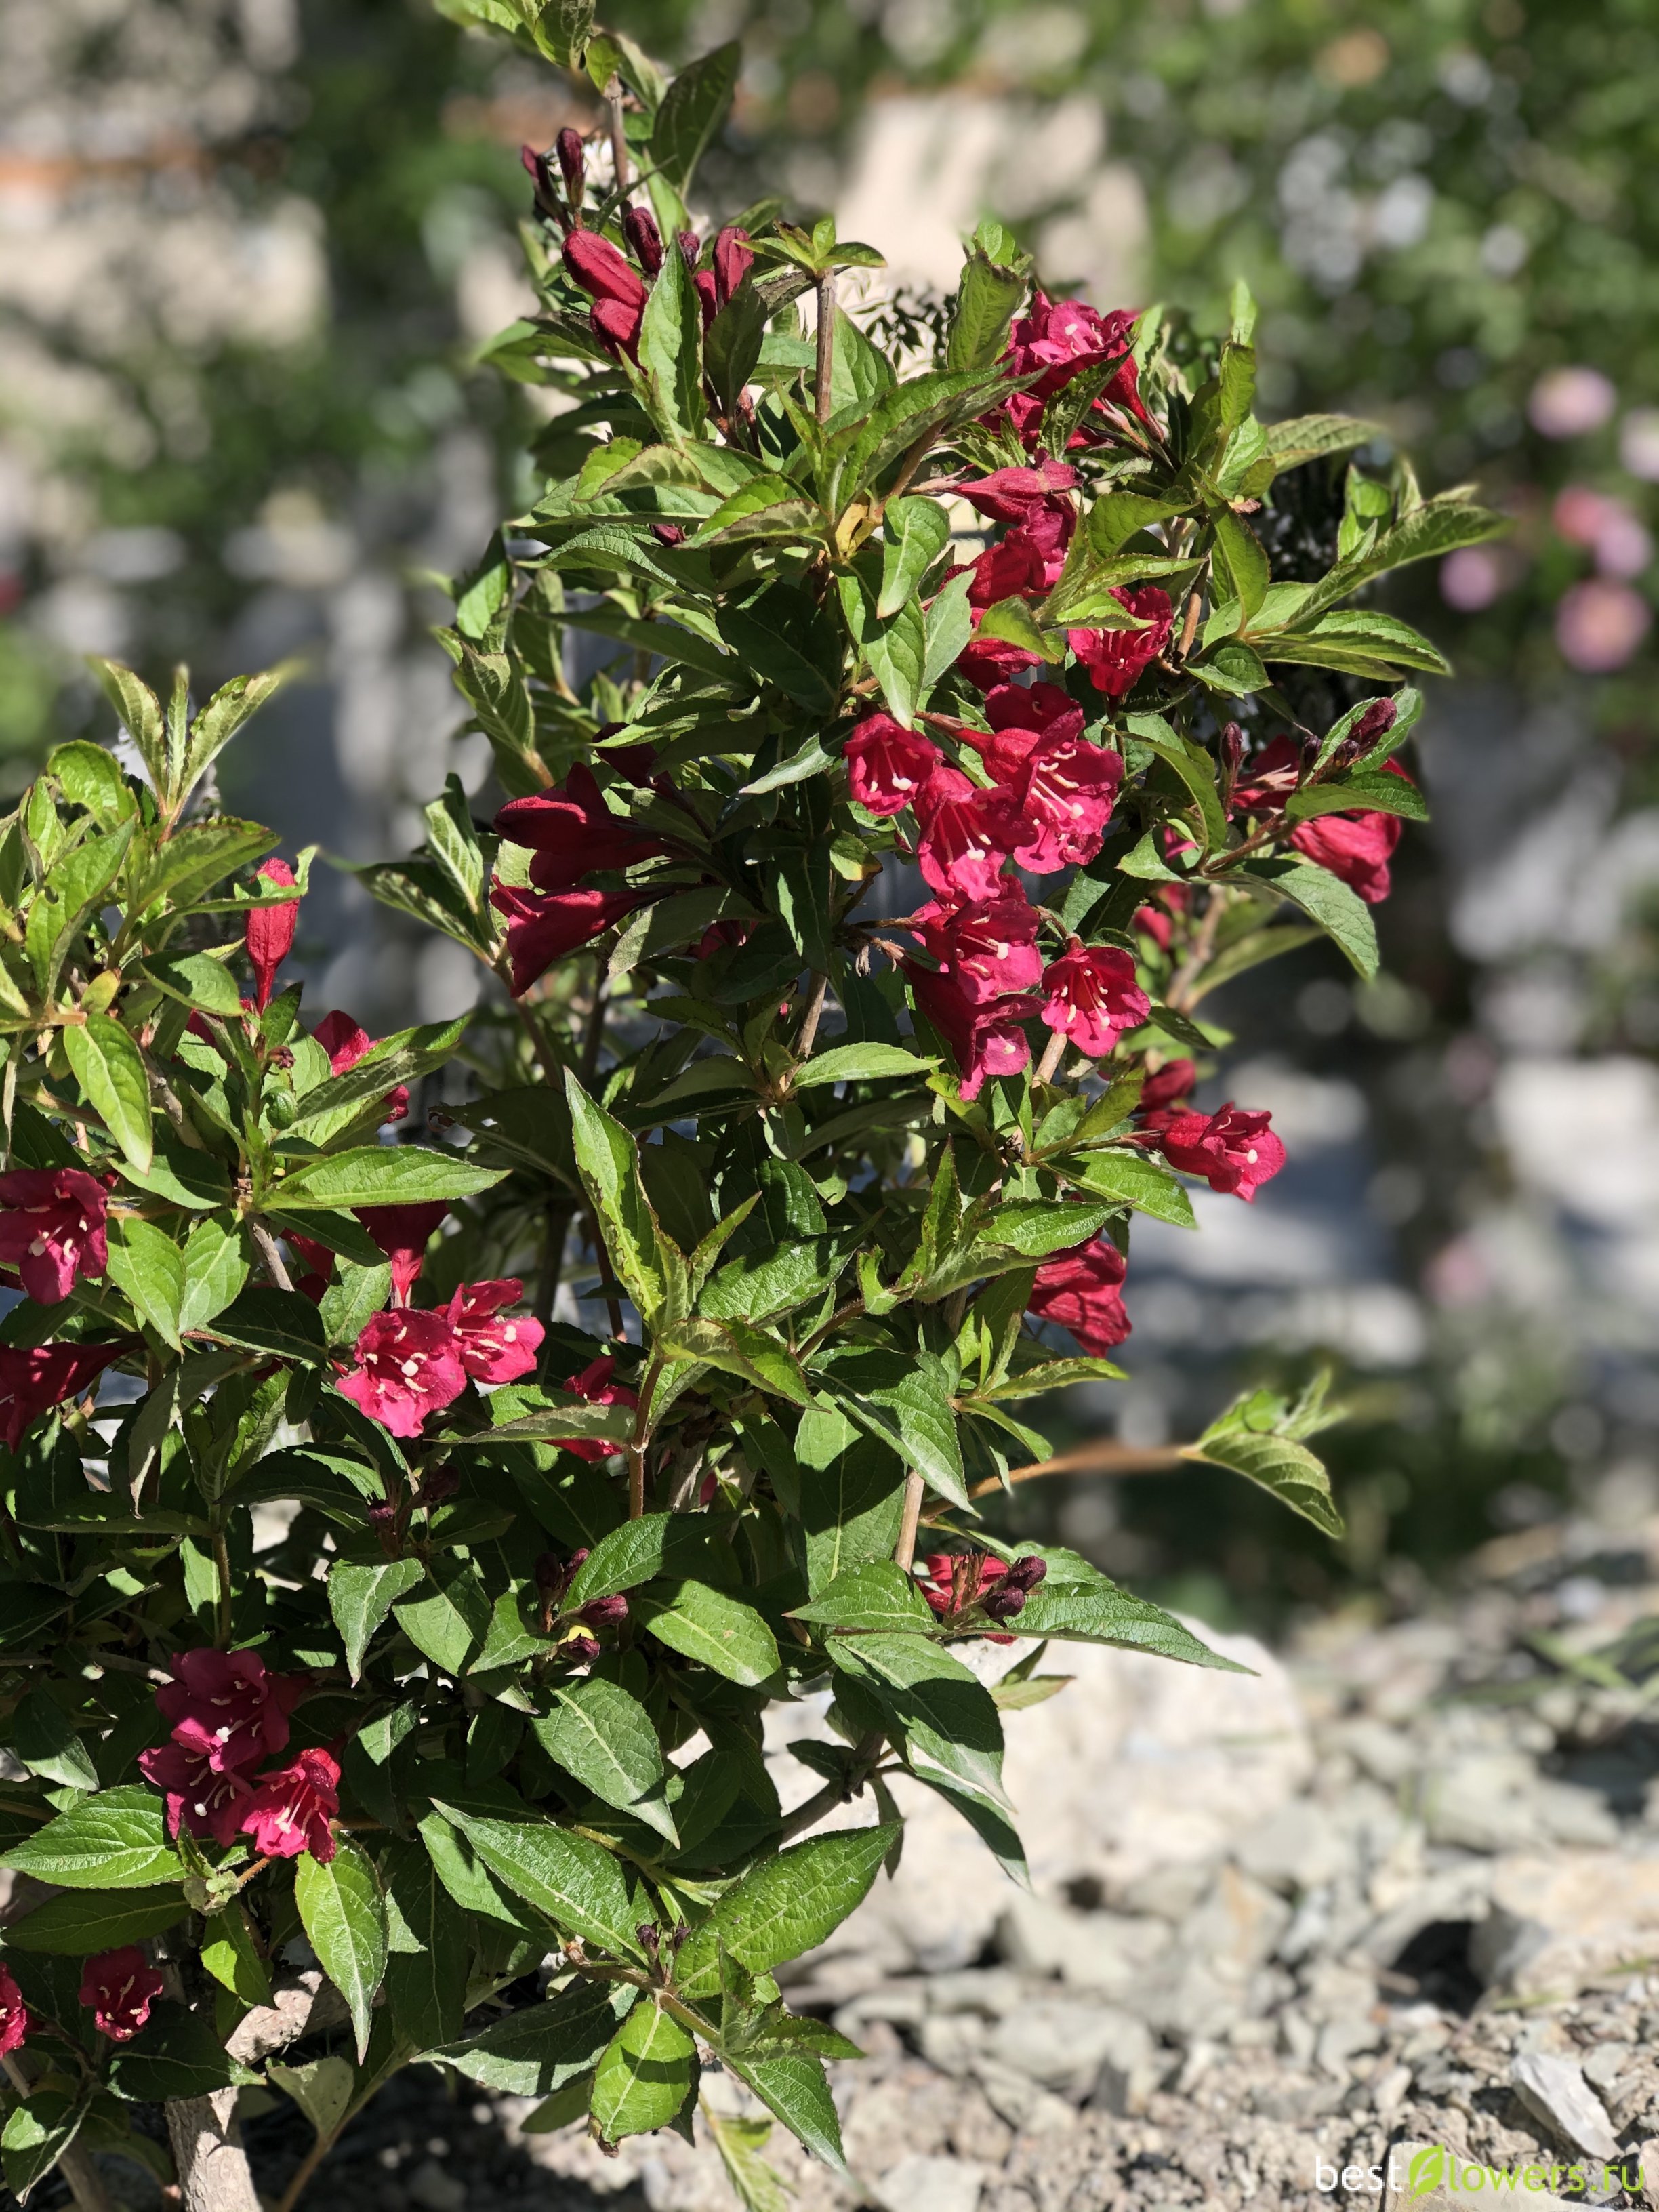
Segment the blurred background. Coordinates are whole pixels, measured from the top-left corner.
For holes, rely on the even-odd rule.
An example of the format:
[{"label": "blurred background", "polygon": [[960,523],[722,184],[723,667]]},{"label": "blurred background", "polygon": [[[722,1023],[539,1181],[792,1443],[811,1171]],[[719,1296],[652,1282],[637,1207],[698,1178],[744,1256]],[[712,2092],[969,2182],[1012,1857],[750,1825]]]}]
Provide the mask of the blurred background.
[{"label": "blurred background", "polygon": [[[1102,308],[1163,300],[1212,323],[1240,273],[1261,300],[1263,412],[1352,410],[1412,450],[1429,489],[1470,479],[1515,519],[1510,538],[1411,573],[1398,605],[1453,657],[1458,678],[1434,690],[1419,761],[1436,819],[1405,840],[1381,923],[1387,971],[1364,989],[1319,948],[1247,979],[1215,1007],[1237,1038],[1213,1095],[1272,1107],[1292,1164],[1250,1209],[1212,1199],[1200,1237],[1139,1229],[1128,1286],[1131,1379],[1081,1408],[1079,1430],[1150,1446],[1185,1437],[1245,1378],[1294,1380],[1328,1358],[1356,1417],[1328,1438],[1351,1529],[1339,1550],[1221,1475],[1034,1485],[1016,1511],[1223,1625],[1345,1596],[1401,1606],[1480,1543],[1521,1543],[1574,1501],[1614,1526],[1659,1510],[1659,826],[1651,516],[1659,480],[1659,19],[1646,1],[1092,0],[1042,6],[967,0],[631,0],[605,15],[671,63],[736,36],[747,56],[732,129],[701,179],[708,214],[775,188],[887,252],[890,286],[944,289],[980,214],[1016,223],[1051,287],[1082,287]],[[459,27],[426,0],[58,0],[0,9],[0,799],[65,736],[112,733],[77,656],[114,653],[156,679],[183,658],[204,684],[298,652],[309,670],[261,719],[227,781],[228,801],[350,860],[405,849],[449,767],[487,806],[487,760],[425,629],[504,510],[527,500],[534,396],[475,366],[479,347],[526,307],[515,228],[528,203],[517,149],[586,117],[556,75]],[[305,916],[313,990],[375,1028],[458,1012],[475,987],[458,948],[414,943],[340,875],[321,869]]]}]

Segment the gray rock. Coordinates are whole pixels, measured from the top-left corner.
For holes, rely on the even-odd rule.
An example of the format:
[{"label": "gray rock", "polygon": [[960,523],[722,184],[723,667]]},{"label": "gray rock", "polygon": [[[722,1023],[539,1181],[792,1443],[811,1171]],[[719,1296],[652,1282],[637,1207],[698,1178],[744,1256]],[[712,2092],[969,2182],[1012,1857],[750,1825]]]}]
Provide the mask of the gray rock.
[{"label": "gray rock", "polygon": [[900,2160],[882,2177],[876,2188],[875,2198],[884,2212],[977,2212],[985,2179],[983,2167],[947,2156],[912,2154]]},{"label": "gray rock", "polygon": [[1583,2062],[1583,2070],[1585,2079],[1598,2094],[1605,2097],[1610,2095],[1620,2076],[1630,2065],[1635,2055],[1635,2046],[1626,2042],[1609,2041],[1597,2045]]},{"label": "gray rock", "polygon": [[1037,2001],[1024,2005],[995,2025],[986,2041],[988,2056],[1046,2087],[1081,2098],[1092,2091],[1109,2062],[1127,2081],[1152,2062],[1154,2045],[1145,2023],[1127,2013],[1109,2007],[1061,2001]]},{"label": "gray rock", "polygon": [[998,1949],[1011,1965],[1031,1975],[1056,1975],[1073,1986],[1097,1990],[1115,1999],[1128,1990],[1151,1962],[1167,1949],[1171,1940],[1169,1924],[1160,1918],[1109,1913],[1079,1913],[1043,1899],[1022,1895],[1012,1900],[998,1919],[995,1936]]},{"label": "gray rock", "polygon": [[1604,2106],[1587,2084],[1579,2063],[1565,2057],[1530,2051],[1518,2053],[1511,2063],[1511,2081],[1523,2104],[1565,2141],[1598,2160],[1617,2159],[1620,2148]]},{"label": "gray rock", "polygon": [[1392,1789],[1403,1781],[1417,1763],[1418,1754],[1409,1735],[1376,1719],[1359,1717],[1334,1729],[1331,1740],[1349,1753],[1371,1780]]},{"label": "gray rock", "polygon": [[1186,2044],[1199,2037],[1213,2038],[1226,2033],[1242,2015],[1241,1991],[1237,1981],[1221,1982],[1203,1959],[1183,1946],[1147,1972],[1141,1981],[1119,2002],[1156,2032]]},{"label": "gray rock", "polygon": [[1195,1860],[1174,1863],[1152,1869],[1114,1889],[1114,1902],[1126,1916],[1154,1916],[1179,1924],[1197,1907],[1212,1885],[1216,1869],[1212,1861]]},{"label": "gray rock", "polygon": [[939,2071],[959,2078],[971,2072],[986,2046],[988,2036],[987,2022],[973,2014],[930,2014],[921,2021],[916,2033],[916,2043],[923,2057]]},{"label": "gray rock", "polygon": [[926,1996],[926,2010],[932,2014],[974,2014],[988,2019],[1000,2017],[1023,2002],[1030,1991],[1018,1973],[1002,1968],[973,1968],[936,1976],[918,1985]]},{"label": "gray rock", "polygon": [[1214,1886],[1196,1912],[1188,1918],[1181,1932],[1184,1949],[1202,1958],[1218,1978],[1242,1984],[1273,1955],[1293,1917],[1289,1904],[1262,1882],[1230,1865],[1223,1865]]},{"label": "gray rock", "polygon": [[463,2212],[468,2197],[465,2185],[429,2158],[416,2167],[404,2185],[409,2200],[425,2212]]},{"label": "gray rock", "polygon": [[1319,1804],[1301,1799],[1286,1803],[1243,1834],[1233,1856],[1242,1871],[1270,1888],[1289,1895],[1301,1893],[1334,1881],[1349,1863],[1349,1850],[1337,1826]]},{"label": "gray rock", "polygon": [[1346,2080],[1350,2070],[1348,2063],[1356,2054],[1376,2050],[1382,2037],[1379,2026],[1364,2014],[1350,2014],[1327,2021],[1318,2032],[1316,2057],[1320,2069],[1335,2079]]},{"label": "gray rock", "polygon": [[1076,2124],[1075,2109],[1064,2100],[1039,2087],[1026,2075],[988,2058],[981,2058],[975,2066],[974,2074],[990,2106],[1005,2123],[1019,2132],[1047,2136]]}]

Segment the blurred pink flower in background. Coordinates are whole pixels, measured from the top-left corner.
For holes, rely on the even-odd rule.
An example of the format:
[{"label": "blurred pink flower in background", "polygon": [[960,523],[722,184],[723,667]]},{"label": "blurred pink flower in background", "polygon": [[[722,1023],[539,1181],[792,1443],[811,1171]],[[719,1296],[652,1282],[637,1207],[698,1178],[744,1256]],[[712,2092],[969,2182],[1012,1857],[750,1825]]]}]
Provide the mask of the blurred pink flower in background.
[{"label": "blurred pink flower in background", "polygon": [[1610,380],[1599,371],[1584,366],[1570,366],[1547,372],[1534,385],[1528,403],[1528,416],[1540,434],[1555,440],[1586,435],[1607,423],[1616,405],[1616,392]]},{"label": "blurred pink flower in background", "polygon": [[1620,456],[1622,465],[1632,475],[1645,482],[1659,482],[1659,408],[1644,408],[1632,410],[1625,418],[1620,430]]},{"label": "blurred pink flower in background", "polygon": [[1488,546],[1468,546],[1452,552],[1442,562],[1438,576],[1442,596],[1448,605],[1461,611],[1474,612],[1491,605],[1504,588],[1506,580],[1505,568],[1499,556]]},{"label": "blurred pink flower in background", "polygon": [[1555,627],[1558,645],[1565,659],[1574,667],[1585,673],[1610,672],[1626,665],[1640,644],[1651,622],[1650,611],[1642,597],[1625,583],[1595,578],[1573,586],[1563,598],[1557,610]]},{"label": "blurred pink flower in background", "polygon": [[1627,579],[1640,574],[1652,559],[1653,544],[1648,531],[1626,502],[1579,484],[1569,484],[1558,495],[1552,511],[1555,530],[1570,542],[1592,550],[1602,574]]}]

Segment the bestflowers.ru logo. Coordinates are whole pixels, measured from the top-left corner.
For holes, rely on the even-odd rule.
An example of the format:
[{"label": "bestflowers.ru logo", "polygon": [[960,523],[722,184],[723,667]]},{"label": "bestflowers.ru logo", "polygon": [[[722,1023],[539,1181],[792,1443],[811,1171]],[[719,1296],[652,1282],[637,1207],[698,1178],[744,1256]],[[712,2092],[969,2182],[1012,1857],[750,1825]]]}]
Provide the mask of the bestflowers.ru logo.
[{"label": "bestflowers.ru logo", "polygon": [[1567,2165],[1528,2160],[1507,2166],[1470,2160],[1443,2145],[1404,2146],[1390,2152],[1387,2165],[1337,2166],[1316,2157],[1314,2183],[1319,2192],[1381,2195],[1385,2186],[1405,2203],[1434,2197],[1443,2203],[1480,2195],[1503,2202],[1529,2195],[1601,2199],[1616,2187],[1633,2191],[1641,2188],[1640,2162],[1634,2153],[1626,2163],[1608,2165],[1596,2159]]}]

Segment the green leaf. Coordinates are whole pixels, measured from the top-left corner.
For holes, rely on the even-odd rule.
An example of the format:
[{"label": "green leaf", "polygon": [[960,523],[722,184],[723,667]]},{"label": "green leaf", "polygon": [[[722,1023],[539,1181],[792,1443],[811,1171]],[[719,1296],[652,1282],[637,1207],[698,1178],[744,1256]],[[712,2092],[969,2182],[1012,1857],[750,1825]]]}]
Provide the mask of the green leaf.
[{"label": "green leaf", "polygon": [[779,2177],[760,2155],[771,2134],[771,2123],[721,2114],[705,2107],[702,2117],[720,2153],[726,2172],[744,2212],[790,2212],[790,2199]]},{"label": "green leaf", "polygon": [[884,621],[899,614],[916,592],[927,574],[945,550],[951,537],[949,516],[939,501],[925,496],[907,496],[888,505],[883,518],[883,560],[881,585],[875,611],[878,619]]},{"label": "green leaf", "polygon": [[833,764],[837,757],[825,750],[821,736],[816,732],[773,769],[741,786],[743,796],[758,796],[773,790],[811,779]]},{"label": "green leaf", "polygon": [[1322,867],[1286,859],[1257,860],[1236,873],[1232,880],[1262,885],[1276,896],[1292,901],[1330,936],[1361,976],[1369,981],[1377,974],[1380,959],[1374,922],[1369,908],[1346,884]]},{"label": "green leaf", "polygon": [[676,445],[698,435],[705,414],[702,385],[702,325],[699,302],[683,256],[677,252],[665,255],[647,299],[638,337],[638,360],[653,419],[663,437]]},{"label": "green leaf", "polygon": [[83,1026],[68,1025],[63,1031],[64,1049],[76,1079],[90,1105],[108,1127],[125,1158],[141,1174],[149,1170],[154,1153],[149,1081],[138,1048],[119,1023],[106,1014],[88,1014]]},{"label": "green leaf", "polygon": [[1071,1155],[1054,1164],[1086,1188],[1176,1225],[1193,1229],[1196,1225],[1189,1196],[1175,1176],[1142,1154],[1109,1150]]},{"label": "green leaf", "polygon": [[653,1635],[681,1655],[744,1686],[755,1686],[776,1674],[780,1662],[776,1642],[763,1618],[752,1607],[705,1584],[684,1580],[671,1583],[661,1596],[647,1594],[634,1599],[631,1608]]},{"label": "green leaf", "polygon": [[132,740],[156,789],[167,787],[168,765],[164,717],[159,700],[132,671],[106,659],[88,655],[87,664]]},{"label": "green leaf", "polygon": [[674,1846],[679,1842],[672,1819],[660,1796],[667,1772],[657,1733],[643,1705],[618,1685],[598,1675],[556,1688],[550,1712],[532,1720],[532,1732],[549,1757],[604,1802],[622,1810],[634,1809]]},{"label": "green leaf", "polygon": [[431,2052],[432,2057],[485,2087],[515,2096],[546,2096],[591,2070],[615,2034],[619,2012],[634,2002],[635,1992],[626,1986],[600,1984],[578,1980],[545,2002],[510,2012],[465,2041],[453,2041]]},{"label": "green leaf", "polygon": [[1420,791],[1404,776],[1388,774],[1369,775],[1354,772],[1340,781],[1310,786],[1291,794],[1285,811],[1289,822],[1306,820],[1323,814],[1364,809],[1422,821],[1428,818],[1428,808]]},{"label": "green leaf", "polygon": [[[977,629],[981,638],[1006,642],[1035,654],[1041,660],[1056,664],[1065,659],[1066,647],[1064,641],[1041,629],[1026,600],[1012,596],[998,602],[985,611]],[[1138,627],[1133,617],[1120,627]]]},{"label": "green leaf", "polygon": [[1011,1250],[1029,1260],[1042,1260],[1057,1252],[1073,1250],[1094,1237],[1115,1210],[1111,1206],[1065,1201],[1025,1200],[1004,1202],[982,1223],[977,1233],[978,1243]]},{"label": "green leaf", "polygon": [[710,1520],[702,1514],[647,1515],[614,1528],[593,1547],[562,1601],[567,1610],[574,1611],[596,1598],[624,1592],[665,1573],[672,1575],[691,1573],[706,1564],[714,1530]]},{"label": "green leaf", "polygon": [[1211,516],[1218,546],[1231,583],[1233,594],[1238,600],[1246,623],[1260,608],[1272,579],[1268,558],[1259,540],[1245,522],[1227,508],[1218,508]]},{"label": "green leaf", "polygon": [[108,2069],[109,2085],[125,2100],[161,2105],[174,2100],[198,2098],[255,2077],[229,2056],[209,2017],[173,2002],[158,2003],[149,2022],[134,2040],[116,2049]]},{"label": "green leaf", "polygon": [[290,661],[259,673],[238,675],[219,689],[197,714],[190,727],[187,743],[173,789],[176,800],[181,805],[216,757],[252,715],[299,671],[300,662]]},{"label": "green leaf", "polygon": [[11,2108],[0,2136],[0,2163],[9,2191],[21,2203],[37,2184],[50,2172],[73,2142],[88,2109],[89,2100],[85,2095],[77,2099],[58,2092],[37,2090]]},{"label": "green leaf", "polygon": [[169,957],[153,954],[144,964],[143,972],[167,994],[188,1006],[226,1018],[240,1018],[241,1012],[240,986],[222,962],[204,952]]},{"label": "green leaf", "polygon": [[135,813],[133,793],[114,755],[100,744],[77,739],[54,748],[46,761],[46,771],[57,779],[67,799],[90,812],[99,827],[110,830]]},{"label": "green leaf", "polygon": [[3,1932],[6,1950],[88,1956],[149,1940],[184,1919],[189,1910],[181,1888],[176,1885],[89,1893],[84,1890],[46,1899],[22,1919],[8,1924]]},{"label": "green leaf", "polygon": [[1278,472],[1384,439],[1390,435],[1385,426],[1374,422],[1334,414],[1316,414],[1285,419],[1266,426],[1267,450],[1275,462]]},{"label": "green leaf", "polygon": [[634,1410],[625,1405],[602,1406],[572,1398],[568,1404],[555,1404],[503,1420],[493,1427],[467,1431],[442,1433],[439,1440],[450,1449],[494,1448],[511,1442],[598,1440],[619,1449],[631,1437],[635,1418]]},{"label": "green leaf", "polygon": [[1254,1432],[1231,1412],[1205,1431],[1194,1445],[1185,1448],[1182,1456],[1224,1467],[1262,1487],[1329,1536],[1340,1538],[1346,1526],[1333,1498],[1328,1473],[1318,1457],[1299,1441],[1282,1434]]},{"label": "green leaf", "polygon": [[326,2056],[295,2068],[272,2061],[266,2067],[267,2078],[297,2106],[311,2124],[319,2142],[331,2142],[349,2110],[356,2087],[356,2074],[349,2062],[340,2056]]},{"label": "green leaf", "polygon": [[301,1098],[292,1132],[321,1145],[365,1108],[377,1104],[398,1085],[410,1085],[453,1059],[468,1025],[470,1017],[412,1029],[380,1041],[353,1066],[317,1085]]},{"label": "green leaf", "polygon": [[1030,279],[1031,259],[1000,223],[983,222],[969,245],[947,342],[947,367],[955,371],[978,371],[988,368],[1003,351],[1013,319],[1024,300]]},{"label": "green leaf", "polygon": [[810,1403],[811,1390],[790,1346],[770,1332],[739,1318],[720,1319],[699,1316],[684,1319],[660,1334],[659,1342],[672,1356],[700,1361],[747,1381],[766,1391],[801,1407]]},{"label": "green leaf", "polygon": [[890,712],[907,729],[912,726],[915,712],[926,698],[927,634],[924,618],[919,605],[913,600],[901,608],[882,629],[870,632],[864,640],[866,659],[879,684]]},{"label": "green leaf", "polygon": [[923,676],[925,686],[930,688],[955,664],[973,635],[972,612],[968,596],[974,579],[971,571],[965,570],[945,585],[932,600],[925,617],[927,647]]},{"label": "green leaf", "polygon": [[180,1315],[185,1291],[185,1263],[179,1248],[159,1225],[134,1215],[108,1224],[109,1276],[132,1304],[139,1318],[176,1350],[180,1346]]},{"label": "green leaf", "polygon": [[1228,823],[1217,787],[1217,765],[1205,749],[1179,734],[1161,716],[1138,714],[1127,718],[1127,725],[1133,737],[1173,769],[1197,805],[1203,823],[1206,848],[1212,852],[1224,849],[1228,842]]},{"label": "green leaf", "polygon": [[757,538],[811,536],[823,529],[822,512],[802,497],[800,488],[791,477],[768,473],[745,482],[705,519],[686,541],[693,548]]},{"label": "green leaf", "polygon": [[791,1608],[791,1618],[847,1631],[929,1633],[938,1624],[912,1577],[889,1559],[862,1562],[836,1578],[811,1602]]},{"label": "green leaf", "polygon": [[135,1786],[104,1791],[88,1797],[10,1849],[0,1860],[0,1865],[58,1887],[76,1890],[137,1889],[182,1879],[184,1869],[165,1837],[163,1797],[147,1788]]},{"label": "green leaf", "polygon": [[724,2063],[811,2153],[840,2175],[847,2172],[836,2112],[821,2060],[808,2052],[758,2058],[727,2055]]},{"label": "green leaf", "polygon": [[756,1974],[794,1959],[823,1942],[862,1903],[900,1831],[892,1823],[817,1836],[763,1860],[722,1896],[679,1951],[678,1984],[690,1999],[702,1998],[720,1991],[721,1950]]},{"label": "green leaf", "polygon": [[179,829],[156,849],[131,896],[129,911],[135,915],[146,912],[166,896],[176,908],[187,908],[203,898],[212,886],[270,851],[277,842],[275,834],[256,824],[226,816]]},{"label": "green leaf", "polygon": [[82,1791],[96,1791],[98,1777],[88,1741],[76,1732],[66,1711],[42,1686],[28,1692],[21,1700],[12,1718],[12,1749],[31,1772],[49,1782]]},{"label": "green leaf", "polygon": [[290,1165],[273,1194],[273,1202],[285,1212],[348,1209],[366,1206],[417,1204],[471,1198],[501,1182],[507,1170],[485,1168],[456,1153],[410,1146],[368,1146]]},{"label": "green leaf", "polygon": [[917,1753],[1000,1805],[1007,1803],[1001,1779],[1003,1742],[1000,1722],[988,1692],[968,1668],[938,1644],[922,1636],[882,1634],[832,1638],[827,1647],[836,1668],[860,1677],[906,1737],[913,1758]]},{"label": "green leaf", "polygon": [[325,1332],[316,1308],[301,1294],[258,1283],[244,1289],[234,1302],[213,1319],[210,1334],[222,1341],[314,1365],[324,1364],[327,1355]]},{"label": "green leaf", "polygon": [[1025,1607],[1002,1626],[1003,1632],[1040,1641],[1047,1638],[1109,1644],[1200,1666],[1235,1672],[1250,1671],[1216,1653],[1164,1609],[1119,1587],[1073,1552],[1027,1544],[1021,1551],[1036,1553],[1048,1562],[1048,1576],[1028,1595]]},{"label": "green leaf", "polygon": [[561,1929],[627,1960],[642,1956],[635,1929],[639,1915],[630,1908],[626,1883],[617,1861],[598,1844],[544,1821],[518,1822],[471,1814],[434,1799],[435,1810],[459,1829],[489,1871]]},{"label": "green leaf", "polygon": [[589,2108],[591,2122],[603,2144],[664,2127],[678,2114],[691,2091],[696,2067],[696,2045],[691,2033],[648,1993],[632,2009],[599,2062]]},{"label": "green leaf", "polygon": [[672,1320],[685,1310],[684,1260],[659,1229],[639,1171],[635,1139],[589,1097],[573,1072],[567,1070],[565,1081],[577,1166],[616,1273],[647,1328],[656,1329],[659,1317]]},{"label": "green leaf", "polygon": [[403,1600],[395,1607],[398,1624],[422,1653],[443,1672],[458,1677],[464,1673],[489,1630],[492,1607],[476,1563],[451,1556],[432,1561],[430,1594]]},{"label": "green leaf", "polygon": [[203,1966],[246,2006],[264,2006],[272,2001],[268,1970],[255,1942],[245,1908],[234,1899],[206,1921],[200,1954]]},{"label": "green leaf", "polygon": [[30,907],[24,947],[40,998],[49,1000],[55,995],[63,967],[76,942],[76,933],[104,900],[125,855],[135,827],[130,819],[111,834],[91,836],[70,850],[53,865]]},{"label": "green leaf", "polygon": [[373,1638],[394,1604],[425,1580],[425,1567],[419,1559],[406,1559],[362,1565],[337,1559],[330,1568],[326,1587],[331,1613],[342,1638],[350,1680],[355,1683],[361,1678],[363,1657]]},{"label": "green leaf", "polygon": [[415,1842],[393,1841],[381,1857],[389,1921],[389,1951],[386,1976],[386,1997],[400,2038],[415,2051],[425,2051],[459,2037],[463,2026],[469,1945],[466,1924],[456,1911],[428,1851]]},{"label": "green leaf", "polygon": [[183,1294],[177,1321],[180,1333],[205,1327],[237,1297],[246,1282],[250,1267],[240,1235],[214,1218],[199,1221],[191,1231],[183,1253],[184,1273]]},{"label": "green leaf", "polygon": [[366,2056],[372,2022],[372,2003],[386,1969],[387,1949],[386,1909],[374,1865],[349,1836],[337,1834],[335,1857],[325,1863],[307,1851],[296,1863],[295,1897],[303,1927],[323,1971],[346,2002],[354,2028],[359,2065]]}]

